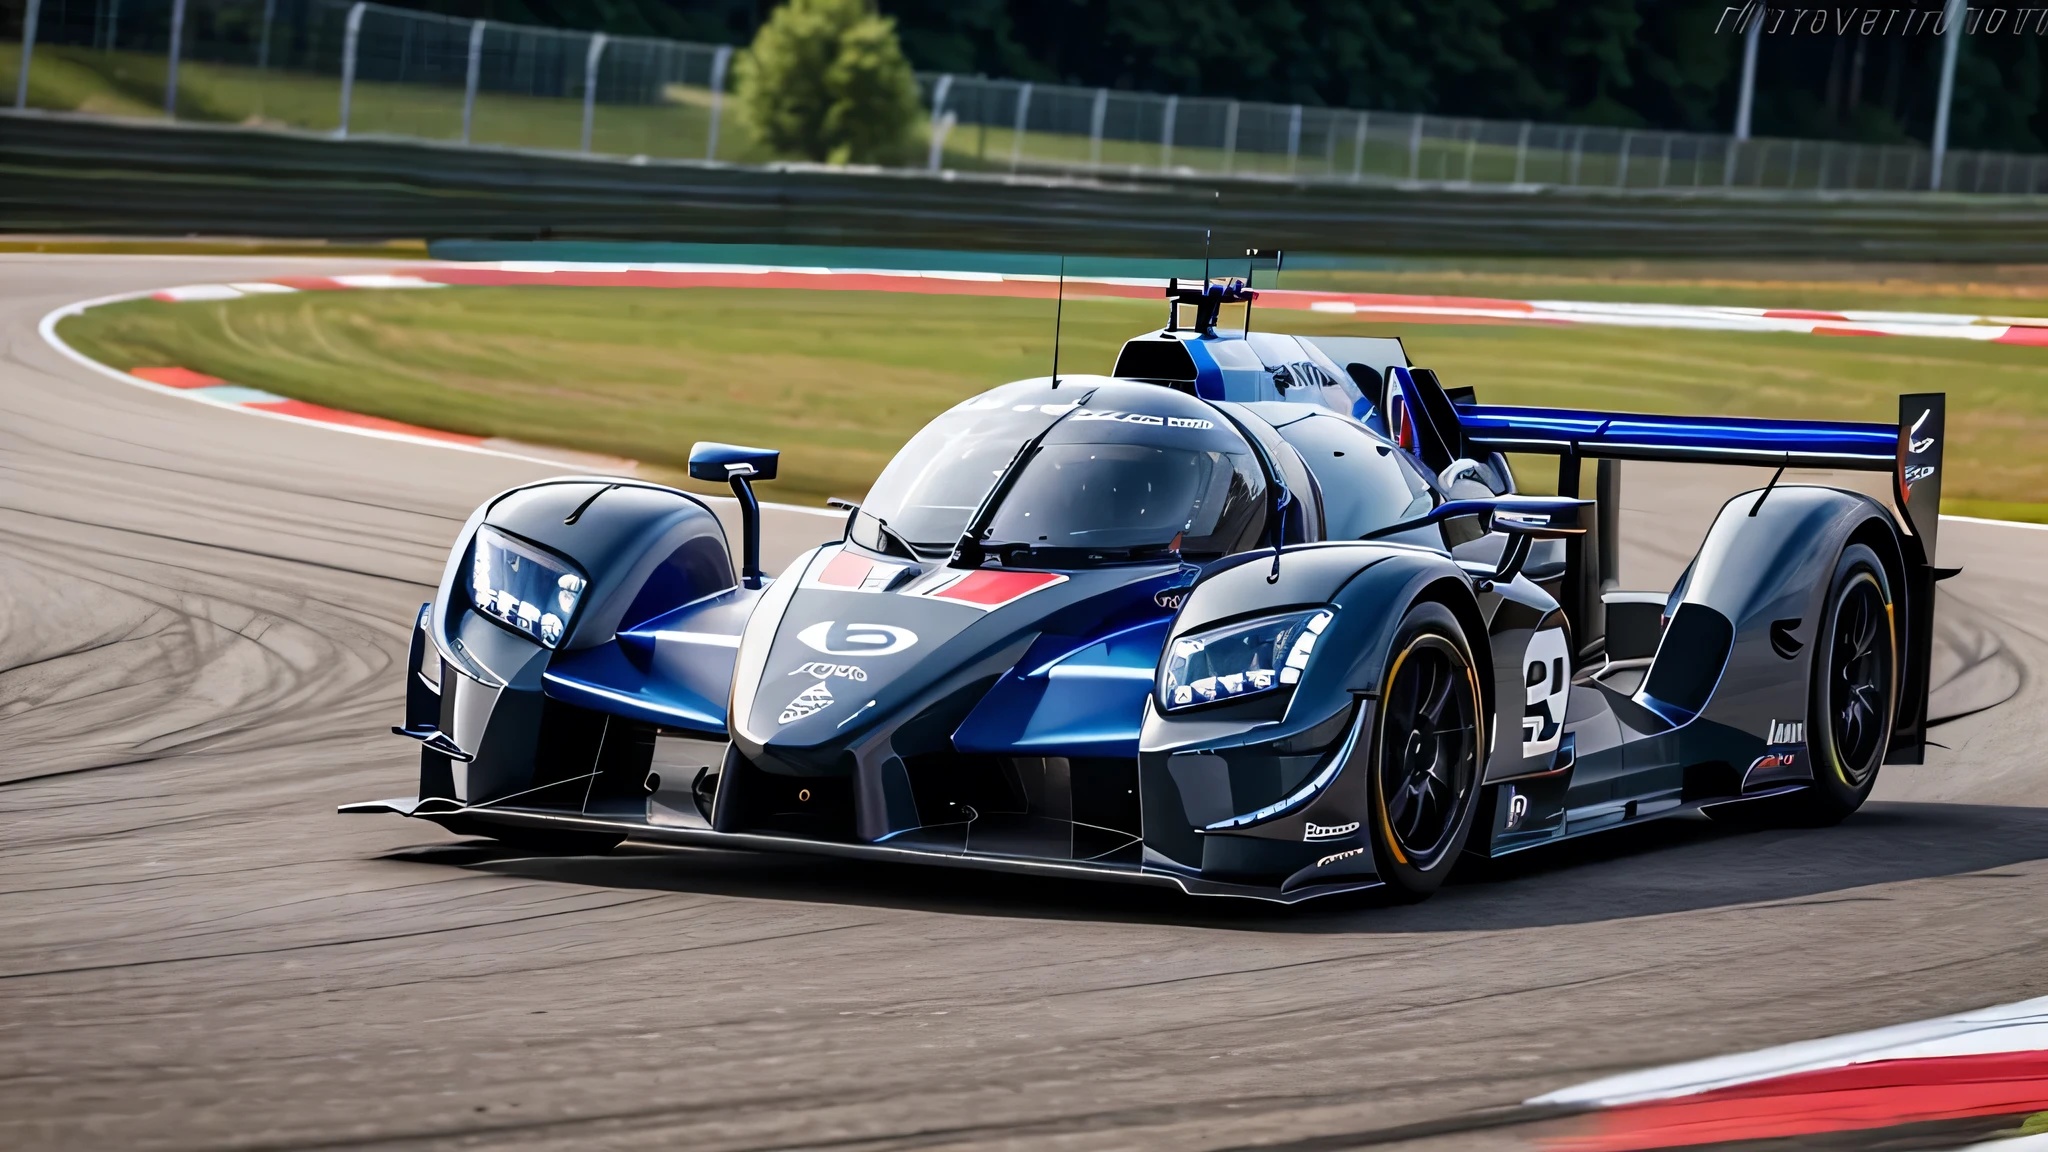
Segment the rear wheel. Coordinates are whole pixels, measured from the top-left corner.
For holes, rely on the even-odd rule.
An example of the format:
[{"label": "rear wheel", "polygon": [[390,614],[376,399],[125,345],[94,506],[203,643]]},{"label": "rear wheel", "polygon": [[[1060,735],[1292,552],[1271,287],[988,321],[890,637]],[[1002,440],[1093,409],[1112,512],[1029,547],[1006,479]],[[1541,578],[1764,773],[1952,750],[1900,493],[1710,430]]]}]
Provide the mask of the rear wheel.
[{"label": "rear wheel", "polygon": [[1478,681],[1473,660],[1456,617],[1439,603],[1413,605],[1397,630],[1380,696],[1378,716],[1371,735],[1370,778],[1371,840],[1378,872],[1393,896],[1406,901],[1421,901],[1443,885],[1463,848],[1473,821],[1482,738]]},{"label": "rear wheel", "polygon": [[1864,545],[1849,545],[1840,556],[1816,636],[1808,718],[1808,751],[1814,775],[1813,786],[1793,799],[1791,814],[1801,823],[1824,825],[1837,823],[1859,807],[1872,790],[1890,743],[1897,706],[1899,662],[1893,598],[1877,555]]}]

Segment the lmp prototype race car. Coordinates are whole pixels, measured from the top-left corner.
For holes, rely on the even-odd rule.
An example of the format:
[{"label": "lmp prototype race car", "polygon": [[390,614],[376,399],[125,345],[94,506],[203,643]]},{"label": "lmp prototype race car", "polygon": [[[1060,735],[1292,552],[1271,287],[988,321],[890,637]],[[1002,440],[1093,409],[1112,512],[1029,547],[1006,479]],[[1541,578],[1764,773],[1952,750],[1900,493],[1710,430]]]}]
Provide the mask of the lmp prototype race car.
[{"label": "lmp prototype race car", "polygon": [[[738,573],[718,516],[696,495],[611,476],[550,479],[498,494],[470,516],[412,633],[402,734],[421,744],[417,795],[345,806],[343,812],[393,812],[530,848],[603,852],[625,839],[1154,881],[1187,891],[1288,901],[1379,886],[1408,901],[1433,893],[1457,863],[1684,812],[1819,825],[1859,807],[1884,763],[1918,762],[1924,744],[1943,413],[1941,395],[1905,396],[1895,425],[1626,415],[1485,405],[1410,363],[1398,340],[1218,330],[1219,307],[1252,297],[1239,284],[1170,287],[1168,326],[1127,342],[1110,375],[1023,379],[961,402],[910,439],[847,518],[842,535],[764,578],[753,483],[775,477],[775,451],[700,443],[690,474],[732,484],[745,515]],[[1770,465],[1780,474],[1725,504],[1675,588],[1641,593],[1616,588],[1621,460]],[[1785,467],[1891,471],[1898,510],[1841,488],[1777,483]],[[1518,495],[1506,452],[1557,456],[1559,496]]]}]

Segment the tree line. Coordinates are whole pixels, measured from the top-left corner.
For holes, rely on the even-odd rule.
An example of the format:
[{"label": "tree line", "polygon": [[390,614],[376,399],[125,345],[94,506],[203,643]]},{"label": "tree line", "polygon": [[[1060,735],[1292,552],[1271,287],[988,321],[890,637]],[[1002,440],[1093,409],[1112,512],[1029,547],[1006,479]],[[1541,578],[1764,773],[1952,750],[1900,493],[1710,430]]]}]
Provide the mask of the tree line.
[{"label": "tree line", "polygon": [[[1287,103],[1727,133],[1734,119],[1743,43],[1734,30],[1743,5],[1714,0],[1306,0],[878,0],[910,64],[920,70]],[[1760,48],[1753,126],[1755,134],[1879,143],[1925,142],[1931,136],[1941,51],[1933,17],[1941,0],[1916,0],[1879,7],[1771,8]],[[2037,152],[2048,139],[2048,110],[2042,99],[2044,54],[2048,54],[2048,8],[2001,8],[1973,0],[1972,30],[1958,60],[1951,146]],[[777,6],[775,0],[416,0],[421,6],[455,15],[724,43],[749,44]]]}]

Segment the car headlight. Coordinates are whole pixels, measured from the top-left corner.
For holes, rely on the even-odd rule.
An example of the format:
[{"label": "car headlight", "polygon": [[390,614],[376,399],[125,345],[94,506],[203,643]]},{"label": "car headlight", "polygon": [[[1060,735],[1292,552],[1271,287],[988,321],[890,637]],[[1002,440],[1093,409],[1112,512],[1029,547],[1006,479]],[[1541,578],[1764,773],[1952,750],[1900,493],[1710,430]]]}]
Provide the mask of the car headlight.
[{"label": "car headlight", "polygon": [[471,602],[479,612],[553,650],[566,635],[588,581],[565,560],[489,527],[480,527],[474,541],[469,586]]},{"label": "car headlight", "polygon": [[1167,711],[1244,698],[1290,688],[1299,681],[1317,640],[1335,614],[1329,609],[1313,609],[1241,622],[1175,639],[1166,655],[1159,684],[1159,705]]}]

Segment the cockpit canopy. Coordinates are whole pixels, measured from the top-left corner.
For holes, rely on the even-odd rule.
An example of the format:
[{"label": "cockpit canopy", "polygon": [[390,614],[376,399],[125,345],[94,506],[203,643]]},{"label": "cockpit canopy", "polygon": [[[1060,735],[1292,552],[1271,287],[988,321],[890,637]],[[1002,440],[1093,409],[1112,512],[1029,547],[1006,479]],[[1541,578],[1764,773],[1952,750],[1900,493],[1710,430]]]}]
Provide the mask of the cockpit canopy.
[{"label": "cockpit canopy", "polygon": [[[1314,404],[1210,402],[1170,388],[1097,376],[1067,376],[1055,388],[1048,377],[1011,383],[962,402],[933,420],[901,449],[874,485],[852,526],[852,540],[862,548],[912,559],[947,556],[973,526],[977,552],[1010,566],[1054,568],[1181,559],[1201,561],[1273,544],[1276,531],[1289,543],[1356,538],[1426,513],[1442,495],[1413,459],[1367,425]],[[1408,542],[1442,547],[1441,534],[1432,526],[1401,535]]]},{"label": "cockpit canopy", "polygon": [[1055,388],[1048,378],[1016,382],[962,402],[929,424],[906,444],[878,479],[854,522],[853,540],[876,551],[932,555],[951,551],[1000,480],[1004,483],[981,525],[981,544],[1007,562],[1051,566],[1182,557],[1201,559],[1229,554],[1253,546],[1264,533],[1271,500],[1266,470],[1246,438],[1221,413],[1196,398],[1158,387],[1091,376],[1068,376]]}]

